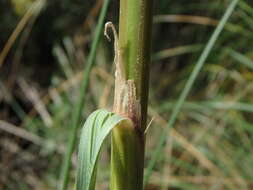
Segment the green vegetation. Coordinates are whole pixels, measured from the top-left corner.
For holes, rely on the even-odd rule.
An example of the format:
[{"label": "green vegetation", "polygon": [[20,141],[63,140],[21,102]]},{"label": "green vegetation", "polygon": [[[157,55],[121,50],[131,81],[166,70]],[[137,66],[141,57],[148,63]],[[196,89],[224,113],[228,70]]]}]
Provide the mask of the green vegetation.
[{"label": "green vegetation", "polygon": [[[107,189],[111,186],[111,190],[126,189],[171,189],[190,190],[213,189],[252,189],[253,173],[252,161],[253,131],[252,117],[253,111],[252,86],[253,50],[253,7],[251,0],[184,0],[180,1],[162,0],[154,2],[154,19],[152,33],[152,65],[149,58],[151,27],[151,2],[130,0],[111,1],[107,0],[86,1],[78,0],[74,2],[66,0],[59,5],[59,1],[32,0],[22,1],[10,0],[0,2],[0,16],[1,26],[0,49],[0,189],[17,190],[86,189]],[[140,99],[141,113],[138,122],[140,129],[137,133],[133,126],[133,118],[115,111],[114,87],[115,73],[113,54],[118,52],[122,61],[125,80],[133,80],[136,88],[136,99]],[[106,21],[112,21],[118,33],[118,48],[114,48],[113,43],[109,43],[102,34]],[[111,35],[110,26],[106,32],[113,40],[117,39]],[[111,141],[106,137],[112,129]],[[148,74],[148,66],[150,66],[150,78]],[[85,164],[89,158],[91,165]],[[144,175],[144,188],[142,181]],[[126,116],[132,120],[126,120]]]},{"label": "green vegetation", "polygon": [[150,173],[154,167],[155,164],[162,150],[163,145],[168,137],[168,129],[170,129],[175,123],[181,109],[185,101],[185,100],[189,93],[201,69],[212,49],[227,21],[234,9],[238,2],[238,0],[235,0],[231,2],[231,3],[216,29],[215,30],[198,60],[182,92],[172,112],[171,118],[168,122],[167,130],[161,135],[161,138],[157,147],[153,155],[153,159],[151,159],[148,169],[147,178],[146,176],[146,180],[147,182],[150,176]]},{"label": "green vegetation", "polygon": [[82,130],[80,141],[78,157],[78,161],[77,184],[77,190],[95,190],[97,162],[102,144],[105,139],[114,127],[127,127],[131,126],[131,121],[117,115],[109,112],[105,110],[99,110],[92,113],[87,120]]},{"label": "green vegetation", "polygon": [[115,112],[131,119],[133,123],[133,127],[117,127],[112,130],[112,142],[111,163],[112,167],[111,172],[111,190],[139,190],[143,189],[144,151],[145,153],[145,136],[144,132],[146,128],[148,97],[149,75],[150,53],[152,24],[152,0],[148,1],[144,0],[137,1],[133,0],[120,0],[120,7],[119,30],[119,35],[118,46],[116,43],[115,55],[116,53],[116,74],[115,85],[114,110]]},{"label": "green vegetation", "polygon": [[[116,30],[112,23],[106,23],[105,28],[105,35],[110,39],[107,29],[112,28],[114,36],[114,49],[115,57],[114,61],[116,66],[115,77],[114,102],[113,111],[120,116],[127,118],[126,121],[114,124],[107,124],[106,118],[110,119],[110,116],[98,114],[93,114],[94,116],[87,120],[84,127],[79,148],[79,160],[77,180],[77,189],[80,190],[86,189],[91,190],[95,189],[97,160],[100,147],[104,139],[112,129],[111,173],[110,184],[110,189],[115,190],[143,190],[143,184],[144,157],[145,141],[145,136],[144,132],[146,127],[148,87],[148,82],[150,58],[151,31],[152,15],[152,6],[151,1],[134,1],[122,0],[120,3],[120,26],[119,39]],[[108,131],[101,139],[100,134],[104,134],[100,129],[104,129]],[[101,122],[96,122],[97,119]]]},{"label": "green vegetation", "polygon": [[62,166],[61,174],[62,184],[60,187],[61,190],[63,190],[67,189],[68,182],[69,178],[69,174],[71,159],[72,154],[74,150],[75,145],[77,136],[77,129],[78,129],[81,117],[82,110],[83,110],[86,97],[86,92],[88,84],[89,79],[89,75],[94,64],[95,57],[96,51],[98,44],[102,31],[103,25],[105,18],[106,13],[109,5],[110,0],[106,0],[101,11],[100,17],[98,22],[98,26],[97,26],[94,40],[92,44],[91,50],[86,64],[87,66],[85,71],[83,75],[83,78],[81,86],[79,98],[76,104],[73,108],[72,121],[71,126],[71,130],[69,134],[69,140],[68,147],[63,165]]}]

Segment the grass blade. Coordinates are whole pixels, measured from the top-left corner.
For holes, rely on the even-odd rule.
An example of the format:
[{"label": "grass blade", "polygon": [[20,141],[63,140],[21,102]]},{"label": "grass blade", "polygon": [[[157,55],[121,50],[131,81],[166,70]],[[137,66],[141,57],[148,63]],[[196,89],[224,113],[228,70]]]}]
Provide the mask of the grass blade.
[{"label": "grass blade", "polygon": [[146,183],[149,179],[151,175],[151,173],[155,165],[155,164],[159,157],[163,148],[163,146],[166,142],[167,136],[170,129],[174,124],[180,111],[185,100],[202,67],[207,58],[211,51],[214,45],[225,25],[231,15],[237,4],[239,0],[233,0],[228,7],[224,15],[216,28],[206,46],[194,68],[181,94],[173,111],[167,126],[165,130],[162,134],[159,142],[152,156],[151,160],[148,165],[147,172],[144,178],[144,183]]},{"label": "grass blade", "polygon": [[72,153],[74,149],[76,142],[76,135],[80,120],[82,111],[84,106],[86,96],[86,92],[88,84],[89,78],[89,74],[94,64],[96,50],[98,46],[99,40],[103,30],[104,22],[110,0],[105,0],[100,14],[97,26],[95,31],[95,35],[94,39],[92,43],[91,49],[86,65],[87,63],[86,69],[84,73],[82,82],[81,86],[79,99],[77,102],[76,106],[74,106],[73,115],[71,122],[71,128],[67,150],[62,167],[61,172],[61,178],[60,176],[61,182],[59,188],[61,190],[66,190],[67,188],[69,177],[70,164]]},{"label": "grass blade", "polygon": [[103,143],[106,137],[114,127],[118,125],[122,121],[126,119],[118,115],[112,113],[105,110],[97,110],[90,115],[86,121],[82,130],[79,147],[78,160],[77,184],[77,190],[94,190],[95,188],[97,162],[100,150]]},{"label": "grass blade", "polygon": [[240,53],[233,50],[233,49],[229,49],[227,50],[229,55],[234,59],[240,63],[244,64],[246,66],[251,69],[253,69],[253,61],[244,55]]}]

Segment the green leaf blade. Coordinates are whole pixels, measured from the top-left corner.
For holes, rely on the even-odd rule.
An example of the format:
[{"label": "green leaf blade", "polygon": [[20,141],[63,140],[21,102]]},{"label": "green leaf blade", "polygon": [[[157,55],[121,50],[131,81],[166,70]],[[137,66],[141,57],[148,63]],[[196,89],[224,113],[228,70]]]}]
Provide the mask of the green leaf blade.
[{"label": "green leaf blade", "polygon": [[81,134],[79,147],[78,158],[77,184],[77,190],[94,190],[95,188],[96,176],[97,162],[99,155],[100,150],[105,139],[113,128],[118,125],[122,121],[127,119],[113,113],[105,110],[97,110],[90,115],[87,119],[83,127]]}]

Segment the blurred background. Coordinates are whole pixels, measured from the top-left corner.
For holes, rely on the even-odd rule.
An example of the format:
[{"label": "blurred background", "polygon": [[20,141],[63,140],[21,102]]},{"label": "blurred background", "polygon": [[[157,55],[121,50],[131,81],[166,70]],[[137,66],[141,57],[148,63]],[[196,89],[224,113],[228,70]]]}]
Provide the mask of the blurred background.
[{"label": "blurred background", "polygon": [[[86,67],[86,63],[103,0],[0,0],[0,190],[47,190],[56,189],[60,173],[60,169],[68,140],[70,129],[69,123],[75,103],[79,95],[82,74]],[[253,6],[251,0],[241,0],[236,8],[215,45],[188,97],[174,127],[170,133],[170,137],[152,173],[151,179],[146,187],[147,190],[166,189],[179,190],[190,190],[253,189],[253,31]],[[230,0],[160,0],[154,2],[154,14],[152,60],[150,77],[149,120],[154,119],[147,133],[146,156],[146,167],[170,116],[171,112],[198,58],[229,4]],[[90,74],[86,101],[82,116],[82,122],[94,110],[100,108],[111,108],[113,100],[114,79],[113,46],[101,35],[94,66]],[[104,147],[99,164],[97,189],[108,189],[110,144],[108,140]],[[112,21],[118,26],[119,0],[112,0],[105,21]],[[73,167],[71,171],[71,189],[73,189],[76,169],[76,151],[72,160]]]}]

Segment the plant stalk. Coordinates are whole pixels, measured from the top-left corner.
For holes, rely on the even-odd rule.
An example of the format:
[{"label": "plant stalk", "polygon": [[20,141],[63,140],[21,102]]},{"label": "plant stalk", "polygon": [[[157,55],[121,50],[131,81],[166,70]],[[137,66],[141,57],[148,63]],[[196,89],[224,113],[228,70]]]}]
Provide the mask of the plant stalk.
[{"label": "plant stalk", "polygon": [[[126,106],[124,100],[122,104],[127,108],[119,113],[132,119],[133,125],[126,126],[120,125],[112,130],[112,156],[111,163],[112,167],[111,172],[111,190],[143,190],[143,179],[145,144],[145,136],[144,132],[146,127],[147,112],[149,77],[150,52],[151,46],[152,16],[152,0],[120,0],[119,38],[118,49],[120,53],[124,73],[126,89],[121,93],[117,94],[121,96],[122,95],[126,98],[117,97],[121,100],[128,99]],[[117,76],[116,74],[115,87],[115,93],[121,85],[117,85]]]}]

